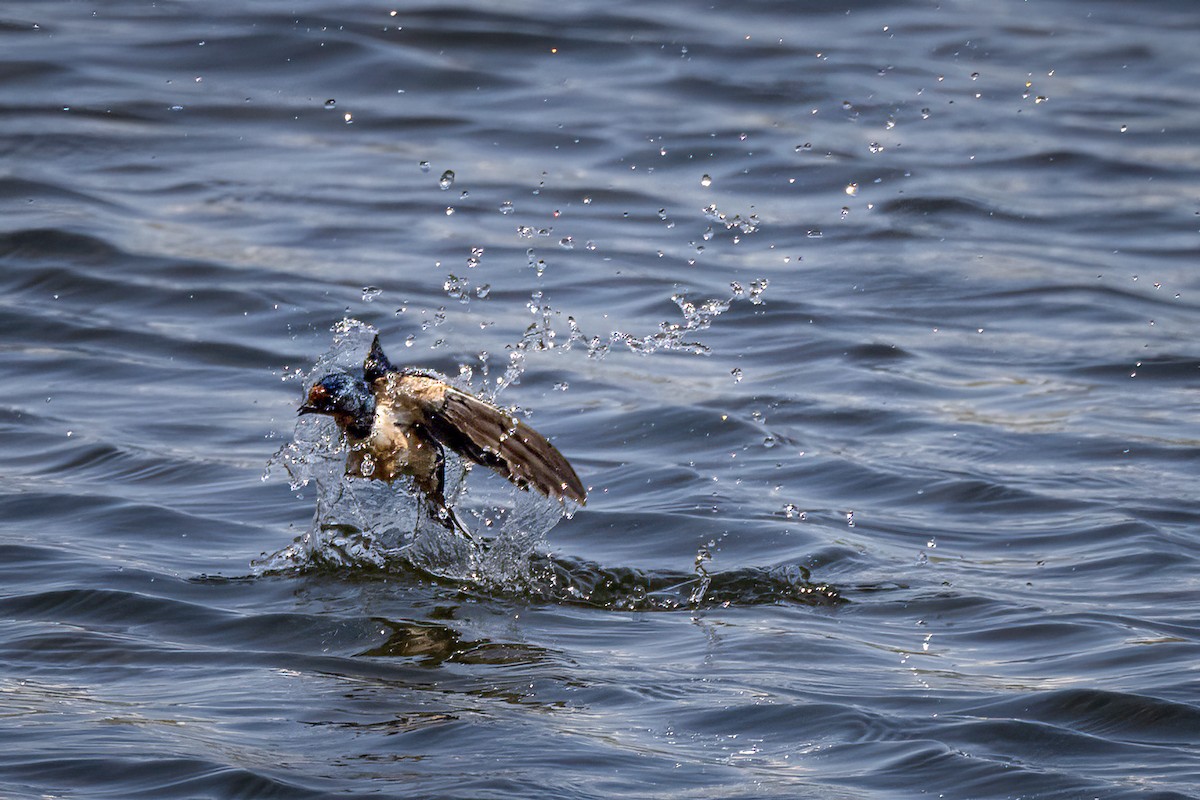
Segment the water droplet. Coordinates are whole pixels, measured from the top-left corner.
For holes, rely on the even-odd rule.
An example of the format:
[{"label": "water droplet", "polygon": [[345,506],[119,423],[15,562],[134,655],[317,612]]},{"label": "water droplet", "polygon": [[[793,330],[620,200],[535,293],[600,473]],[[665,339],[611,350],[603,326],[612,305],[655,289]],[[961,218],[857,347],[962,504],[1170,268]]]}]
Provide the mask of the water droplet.
[{"label": "water droplet", "polygon": [[1127,132],[1128,128],[1128,126],[1124,124],[1121,124],[1119,130],[1122,134],[1123,133]]},{"label": "water droplet", "polygon": [[443,289],[449,297],[459,300],[460,303],[467,303],[470,299],[470,280],[464,277],[460,277],[453,274],[449,274],[443,284]]},{"label": "water droplet", "polygon": [[352,124],[353,120],[352,119],[352,114],[348,112],[343,115],[344,121],[347,124]]},{"label": "water droplet", "polygon": [[857,183],[851,183],[846,186],[844,190],[846,195],[852,196],[856,196],[859,188]]},{"label": "water droplet", "polygon": [[510,215],[515,212],[515,208],[512,201],[505,201],[500,205],[499,210],[502,215]]},{"label": "water droplet", "polygon": [[448,190],[453,185],[455,178],[455,173],[451,170],[445,170],[439,178],[439,188],[443,190]]},{"label": "water droplet", "polygon": [[1048,98],[1045,96],[1037,96],[1035,99],[1035,104],[1041,104],[1047,102]]},{"label": "water droplet", "polygon": [[712,182],[712,177],[705,173],[702,177],[700,182],[702,187],[707,187],[711,186]]},{"label": "water droplet", "polygon": [[562,248],[570,250],[574,248],[574,240],[572,236],[567,236],[559,239],[559,244]]},{"label": "water droplet", "polygon": [[973,72],[975,73],[971,73],[970,77],[972,81],[977,81],[980,76],[978,72]]},{"label": "water droplet", "polygon": [[884,151],[884,147],[877,142],[871,142],[868,147],[870,153],[875,154],[880,153]]},{"label": "water droplet", "polygon": [[730,371],[735,383],[740,383],[743,379],[743,369],[735,367]]},{"label": "water droplet", "polygon": [[325,101],[324,106],[327,109],[332,109],[336,108],[337,102],[336,104],[336,99],[330,98]]},{"label": "water droplet", "polygon": [[484,252],[484,248],[480,247],[472,247],[470,254],[466,261],[467,268],[473,268],[478,267],[481,262]]},{"label": "water droplet", "polygon": [[445,212],[445,216],[450,216],[454,214],[456,210],[452,207],[446,207]]},{"label": "water droplet", "polygon": [[431,165],[429,161],[421,161],[419,164],[420,171],[424,173],[428,173],[431,169]]},{"label": "water droplet", "polygon": [[415,341],[415,335],[409,335],[405,341],[405,347],[410,348],[412,347]]},{"label": "water droplet", "polygon": [[365,302],[372,302],[381,295],[383,290],[381,288],[373,286],[367,286],[362,288],[362,300]]},{"label": "water droplet", "polygon": [[761,297],[770,284],[768,278],[759,278],[751,281],[749,293],[749,298],[754,305],[760,305],[764,302]]}]

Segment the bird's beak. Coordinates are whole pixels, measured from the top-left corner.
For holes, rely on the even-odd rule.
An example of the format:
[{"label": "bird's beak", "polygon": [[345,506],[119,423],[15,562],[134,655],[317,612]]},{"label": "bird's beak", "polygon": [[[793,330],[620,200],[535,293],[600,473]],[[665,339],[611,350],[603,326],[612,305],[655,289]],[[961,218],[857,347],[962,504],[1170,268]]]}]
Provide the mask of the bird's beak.
[{"label": "bird's beak", "polygon": [[298,408],[297,415],[300,416],[308,414],[320,413],[317,408],[306,404]]}]

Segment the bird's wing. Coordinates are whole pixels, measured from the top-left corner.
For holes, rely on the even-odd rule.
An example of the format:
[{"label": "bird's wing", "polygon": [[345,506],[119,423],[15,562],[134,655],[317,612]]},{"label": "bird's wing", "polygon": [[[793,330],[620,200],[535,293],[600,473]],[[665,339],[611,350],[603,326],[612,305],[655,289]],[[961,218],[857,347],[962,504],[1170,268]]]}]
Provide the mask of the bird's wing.
[{"label": "bird's wing", "polygon": [[510,414],[430,376],[415,374],[394,373],[383,378],[392,382],[390,391],[413,411],[414,421],[426,428],[440,443],[477,463],[490,468],[522,488],[532,487],[548,497],[585,503],[587,491],[566,458],[543,436]]}]

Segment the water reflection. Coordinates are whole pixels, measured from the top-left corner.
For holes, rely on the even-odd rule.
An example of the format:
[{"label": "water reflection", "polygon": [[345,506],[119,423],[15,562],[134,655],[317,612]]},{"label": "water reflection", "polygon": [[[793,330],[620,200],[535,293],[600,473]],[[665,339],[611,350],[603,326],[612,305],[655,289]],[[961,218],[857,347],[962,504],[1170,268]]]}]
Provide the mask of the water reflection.
[{"label": "water reflection", "polygon": [[431,621],[416,622],[374,619],[387,633],[386,640],[361,652],[359,656],[390,658],[414,658],[424,666],[435,667],[447,662],[481,665],[505,665],[538,663],[549,660],[547,650],[526,644],[480,640],[465,640],[462,634],[453,628]]}]

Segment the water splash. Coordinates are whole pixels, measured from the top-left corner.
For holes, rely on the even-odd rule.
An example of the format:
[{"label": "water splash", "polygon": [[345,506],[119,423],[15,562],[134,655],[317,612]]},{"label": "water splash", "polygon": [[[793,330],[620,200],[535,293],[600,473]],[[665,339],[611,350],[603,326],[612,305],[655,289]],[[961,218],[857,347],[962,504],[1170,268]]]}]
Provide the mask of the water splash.
[{"label": "water splash", "polygon": [[712,576],[705,565],[712,559],[711,548],[706,546],[699,549],[695,559],[694,566],[697,579],[689,594],[689,605],[696,606],[701,604],[712,583]]},{"label": "water splash", "polygon": [[611,343],[622,345],[634,352],[648,354],[663,350],[689,352],[697,354],[707,354],[711,352],[709,347],[693,338],[694,334],[708,329],[715,318],[728,311],[736,297],[736,293],[729,298],[694,301],[685,294],[677,293],[671,297],[682,313],[681,322],[665,321],[660,324],[658,332],[640,337],[634,334],[616,331],[610,337]]},{"label": "water splash", "polygon": [[[389,483],[345,476],[346,441],[332,420],[320,415],[298,416],[292,441],[281,447],[268,463],[265,478],[278,466],[286,472],[293,491],[315,489],[316,505],[310,528],[288,546],[253,565],[260,572],[275,572],[323,566],[413,569],[447,579],[469,581],[484,587],[512,585],[528,567],[528,557],[545,543],[545,534],[573,508],[517,488],[486,470],[475,470],[451,452],[446,453],[444,492],[447,504],[471,535],[450,531],[429,513],[427,501],[407,478]],[[332,347],[307,371],[297,371],[287,377],[300,383],[301,396],[316,379],[332,371],[357,373],[376,329],[357,320],[345,319],[334,326]],[[455,379],[437,376],[451,384],[461,384],[473,373],[468,369]]]},{"label": "water splash", "polygon": [[[694,300],[684,293],[677,293],[671,297],[681,313],[680,321],[666,320],[660,323],[657,331],[645,335],[617,330],[605,337],[587,333],[573,316],[565,316],[546,301],[542,291],[534,290],[526,306],[535,319],[527,327],[518,341],[509,347],[507,367],[489,392],[486,388],[481,394],[492,400],[504,389],[518,382],[524,371],[527,353],[560,349],[584,348],[588,358],[602,359],[615,345],[646,356],[663,350],[705,355],[711,352],[709,347],[695,338],[695,334],[708,329],[716,318],[728,311],[735,301],[747,299],[754,305],[763,305],[762,296],[768,285],[767,278],[753,280],[748,291],[737,282],[731,283],[730,297]],[[566,331],[560,330],[565,320]]]},{"label": "water splash", "polygon": [[808,569],[798,564],[784,564],[771,567],[753,567],[712,572],[698,553],[695,572],[647,571],[630,568],[607,568],[593,562],[538,554],[531,557],[529,574],[533,579],[520,588],[522,594],[541,601],[627,611],[673,611],[783,603],[832,607],[848,602],[838,589],[825,583],[813,583]]},{"label": "water splash", "polygon": [[751,214],[747,217],[743,217],[739,214],[729,215],[718,208],[716,204],[712,202],[702,210],[706,219],[713,223],[724,227],[726,231],[735,232],[748,235],[757,232],[761,226],[761,222],[757,214]]},{"label": "water splash", "polygon": [[[338,428],[326,417],[308,415],[297,418],[293,439],[270,458],[264,480],[278,467],[285,471],[293,491],[317,496],[310,528],[289,545],[253,564],[256,575],[333,569],[370,570],[447,584],[462,592],[624,610],[674,610],[784,602],[832,606],[846,601],[835,587],[811,581],[808,570],[797,564],[718,571],[711,570],[711,545],[698,551],[692,572],[642,571],[558,557],[547,554],[547,533],[565,516],[571,516],[575,508],[518,489],[484,468],[475,470],[450,451],[446,455],[446,501],[470,535],[455,534],[431,517],[420,493],[405,478],[392,483],[345,477],[346,444]],[[707,354],[710,349],[695,338],[736,302],[761,303],[768,281],[759,278],[746,287],[734,281],[728,298],[693,299],[681,292],[672,296],[681,318],[660,323],[658,331],[641,335],[616,331],[607,337],[587,335],[576,320],[551,307],[540,290],[532,293],[527,307],[534,319],[517,342],[509,347],[504,371],[488,385],[490,354],[481,351],[478,366],[461,365],[457,377],[441,379],[493,402],[504,389],[520,380],[530,351],[584,349],[588,358],[601,358],[614,346],[646,355],[663,350]],[[344,319],[333,327],[333,342],[308,371],[296,370],[284,379],[298,383],[300,400],[314,380],[332,371],[357,373],[376,330],[359,320]],[[468,292],[471,282],[451,275],[444,290],[457,300]],[[445,320],[445,309],[438,309],[435,325]],[[471,385],[472,379],[484,381],[482,387]]]}]

